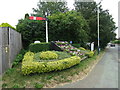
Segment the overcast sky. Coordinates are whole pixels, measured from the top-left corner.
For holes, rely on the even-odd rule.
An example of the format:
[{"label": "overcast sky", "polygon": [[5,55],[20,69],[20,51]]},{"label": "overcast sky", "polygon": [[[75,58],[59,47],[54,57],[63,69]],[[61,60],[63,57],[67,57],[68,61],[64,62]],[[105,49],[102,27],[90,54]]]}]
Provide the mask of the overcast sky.
[{"label": "overcast sky", "polygon": [[[6,22],[10,24],[15,27],[15,25],[17,25],[19,19],[24,18],[24,16],[26,13],[30,13],[29,14],[33,12],[32,9],[33,8],[37,8],[37,2],[40,0],[1,0],[0,3],[0,13],[1,11],[0,16],[0,24],[4,22],[4,23]],[[120,1],[120,0],[102,0],[102,3],[101,3],[103,7],[104,10],[107,9],[109,10],[109,13],[113,16],[115,23],[116,21],[116,26],[118,26],[118,1]],[[74,7],[72,5],[74,0],[67,0],[69,5],[69,7],[72,7],[70,8]],[[98,2],[99,1],[101,0],[94,0]],[[116,32],[118,32],[117,30]]]}]

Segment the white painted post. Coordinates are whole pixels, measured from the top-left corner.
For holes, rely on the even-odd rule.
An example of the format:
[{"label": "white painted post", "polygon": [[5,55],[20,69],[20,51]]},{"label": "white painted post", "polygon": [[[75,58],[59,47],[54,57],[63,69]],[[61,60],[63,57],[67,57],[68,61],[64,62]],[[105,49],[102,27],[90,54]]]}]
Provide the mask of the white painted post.
[{"label": "white painted post", "polygon": [[48,23],[46,19],[46,43],[48,43]]},{"label": "white painted post", "polygon": [[91,51],[94,51],[94,42],[92,42],[91,45]]},{"label": "white painted post", "polygon": [[[46,43],[48,43],[48,21],[46,19]],[[47,18],[47,11],[45,14]]]}]

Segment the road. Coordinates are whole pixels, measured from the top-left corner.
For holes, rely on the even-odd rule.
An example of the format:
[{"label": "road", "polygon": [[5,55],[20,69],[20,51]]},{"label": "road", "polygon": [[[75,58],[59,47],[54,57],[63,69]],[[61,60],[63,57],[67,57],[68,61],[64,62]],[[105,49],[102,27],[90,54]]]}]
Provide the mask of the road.
[{"label": "road", "polygon": [[55,87],[58,88],[118,88],[118,50],[120,50],[120,46],[116,45],[115,47],[108,47],[106,48],[106,52],[104,56],[103,57],[94,68],[88,75],[87,77],[82,80],[77,81],[77,82],[66,84],[62,86],[59,85]]}]

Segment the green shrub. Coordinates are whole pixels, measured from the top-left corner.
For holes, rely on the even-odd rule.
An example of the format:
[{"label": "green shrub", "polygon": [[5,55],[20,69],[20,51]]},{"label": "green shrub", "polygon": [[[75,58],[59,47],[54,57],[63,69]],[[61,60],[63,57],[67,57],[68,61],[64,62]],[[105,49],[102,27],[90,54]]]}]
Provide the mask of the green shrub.
[{"label": "green shrub", "polygon": [[82,47],[78,48],[81,50],[84,50],[85,52],[86,49]]},{"label": "green shrub", "polygon": [[5,72],[7,75],[11,75],[15,70],[15,68],[10,68]]},{"label": "green shrub", "polygon": [[29,46],[29,50],[32,52],[38,52],[50,50],[50,43],[31,43]]},{"label": "green shrub", "polygon": [[19,88],[21,87],[17,84],[15,84],[15,86],[14,84],[12,88]]},{"label": "green shrub", "polygon": [[26,62],[30,61],[28,62],[33,61],[34,53],[29,51],[30,52],[27,52],[24,56],[23,60],[21,61],[28,61]]},{"label": "green shrub", "polygon": [[2,85],[2,88],[6,88],[7,86],[6,82],[5,84],[4,82]]},{"label": "green shrub", "polygon": [[18,55],[16,57],[12,65],[13,68],[15,66],[18,65],[18,63],[22,61],[23,57],[26,52],[26,50],[22,49]]},{"label": "green shrub", "polygon": [[65,43],[59,42],[57,42],[58,45],[62,45],[69,44],[68,42],[63,42]]},{"label": "green shrub", "polygon": [[76,56],[71,56],[73,57],[62,59],[62,60],[47,62],[37,62],[33,61],[34,53],[30,52],[27,52],[24,57],[22,64],[22,71],[23,75],[27,75],[31,73],[41,73],[55,71],[62,70],[67,68],[71,68],[70,67],[80,63],[80,57]]},{"label": "green shrub", "polygon": [[120,40],[117,40],[113,41],[113,43],[118,44],[120,44]]},{"label": "green shrub", "polygon": [[[58,58],[56,59],[53,60],[59,60],[71,57],[71,55],[69,53],[60,51],[50,51],[56,53],[58,56]],[[40,53],[42,52],[37,52],[39,53],[35,53],[34,57],[34,61],[41,61],[39,62],[44,61],[50,61],[48,60],[44,60],[40,59]]]},{"label": "green shrub", "polygon": [[9,24],[7,23],[2,23],[0,26],[1,27],[9,27],[15,30],[15,28]]},{"label": "green shrub", "polygon": [[71,45],[77,48],[81,47],[80,46],[80,44],[73,44]]},{"label": "green shrub", "polygon": [[45,52],[41,52],[40,55],[40,59],[46,60],[57,59],[58,57],[58,56],[55,52],[49,51],[43,51]]},{"label": "green shrub", "polygon": [[86,56],[90,57],[88,58],[93,57],[94,53],[93,51],[89,51],[91,52],[86,52]]}]

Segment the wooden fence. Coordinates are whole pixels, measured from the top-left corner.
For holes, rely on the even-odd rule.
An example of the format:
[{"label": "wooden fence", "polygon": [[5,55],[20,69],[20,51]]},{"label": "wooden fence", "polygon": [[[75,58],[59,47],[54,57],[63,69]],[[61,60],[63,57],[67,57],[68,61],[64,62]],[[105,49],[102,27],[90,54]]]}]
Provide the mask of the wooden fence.
[{"label": "wooden fence", "polygon": [[14,59],[15,59],[16,55],[18,54],[22,47],[21,34],[14,30],[8,27],[0,27],[0,74],[4,73],[7,69],[11,67]]}]

